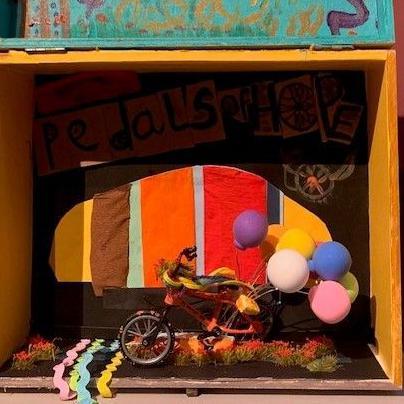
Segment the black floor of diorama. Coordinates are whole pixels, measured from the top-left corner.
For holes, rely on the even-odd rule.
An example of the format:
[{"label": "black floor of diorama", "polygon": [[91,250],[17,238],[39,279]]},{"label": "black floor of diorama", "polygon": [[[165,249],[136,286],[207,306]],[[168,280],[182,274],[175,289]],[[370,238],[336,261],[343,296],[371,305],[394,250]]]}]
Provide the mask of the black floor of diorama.
[{"label": "black floor of diorama", "polygon": [[[340,365],[338,369],[331,373],[321,372],[317,373],[298,366],[283,367],[267,362],[249,362],[228,366],[224,365],[188,366],[178,366],[168,363],[155,367],[148,367],[134,366],[125,359],[112,377],[120,378],[164,379],[168,378],[202,380],[210,380],[227,378],[236,379],[248,379],[267,378],[283,380],[296,379],[341,380],[375,380],[388,379],[386,375],[367,344],[361,341],[351,342],[341,341],[335,341]],[[55,361],[38,362],[33,369],[24,371],[15,370],[11,368],[11,362],[6,363],[0,371],[0,377],[25,377],[29,378],[40,377],[53,377],[53,365],[61,362],[64,358],[64,351],[76,343],[64,341],[60,344],[66,348],[56,356]],[[111,354],[96,353],[92,362],[87,366],[92,377],[98,377],[111,359]]]}]

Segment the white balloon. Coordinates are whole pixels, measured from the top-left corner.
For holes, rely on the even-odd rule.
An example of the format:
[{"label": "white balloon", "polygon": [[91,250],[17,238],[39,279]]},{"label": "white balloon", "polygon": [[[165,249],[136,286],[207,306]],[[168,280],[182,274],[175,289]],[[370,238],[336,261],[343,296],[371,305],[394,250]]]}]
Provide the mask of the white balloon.
[{"label": "white balloon", "polygon": [[294,250],[288,249],[277,251],[269,260],[267,266],[267,275],[270,283],[281,291],[287,293],[294,293],[302,289],[306,284],[309,278],[310,273],[307,261],[304,256]]}]

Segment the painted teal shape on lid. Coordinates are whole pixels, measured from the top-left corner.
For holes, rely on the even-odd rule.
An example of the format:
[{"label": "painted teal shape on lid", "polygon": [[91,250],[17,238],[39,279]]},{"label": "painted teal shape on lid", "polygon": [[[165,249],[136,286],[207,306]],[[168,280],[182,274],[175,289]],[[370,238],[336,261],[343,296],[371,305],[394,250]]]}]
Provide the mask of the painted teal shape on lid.
[{"label": "painted teal shape on lid", "polygon": [[[2,47],[59,47],[72,48],[76,47],[99,48],[159,48],[248,47],[280,47],[339,46],[388,46],[394,43],[394,26],[392,0],[28,0],[24,30],[26,39],[5,38],[0,43]],[[9,14],[12,19],[12,12],[0,10],[1,15]],[[3,16],[0,22],[7,23]]]}]

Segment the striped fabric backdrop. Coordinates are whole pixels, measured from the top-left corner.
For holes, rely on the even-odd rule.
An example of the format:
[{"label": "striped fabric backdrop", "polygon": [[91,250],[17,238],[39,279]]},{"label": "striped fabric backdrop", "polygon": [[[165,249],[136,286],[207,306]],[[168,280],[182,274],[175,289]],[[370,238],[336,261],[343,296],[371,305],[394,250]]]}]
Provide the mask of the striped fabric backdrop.
[{"label": "striped fabric backdrop", "polygon": [[171,171],[132,183],[130,191],[129,248],[129,272],[127,280],[127,287],[153,287],[161,285],[155,274],[155,266],[160,258],[174,259],[180,250],[186,246],[198,245],[198,257],[196,263],[196,274],[203,275],[223,266],[228,266],[235,269],[242,280],[250,280],[263,259],[258,248],[241,252],[236,250],[233,244],[232,222],[243,210],[254,209],[268,215],[268,221],[281,224],[281,192],[259,176],[234,168],[214,166],[195,167]]},{"label": "striped fabric backdrop", "polygon": [[[49,261],[59,282],[92,282],[95,293],[101,296],[104,288],[132,288],[157,287],[162,286],[156,275],[155,266],[161,258],[173,260],[184,247],[195,245],[199,248],[196,263],[196,274],[201,275],[208,274],[219,267],[226,266],[233,268],[242,280],[255,280],[253,275],[262,262],[262,253],[260,249],[238,250],[233,245],[233,221],[245,209],[254,209],[267,215],[269,224],[280,224],[288,228],[300,228],[308,232],[317,241],[326,241],[331,239],[327,226],[322,220],[299,204],[286,196],[281,191],[261,177],[235,168],[219,166],[196,166],[171,171],[139,180],[94,196],[93,200],[83,202],[75,207],[64,216],[57,227]],[[257,281],[264,282],[264,273]]]}]

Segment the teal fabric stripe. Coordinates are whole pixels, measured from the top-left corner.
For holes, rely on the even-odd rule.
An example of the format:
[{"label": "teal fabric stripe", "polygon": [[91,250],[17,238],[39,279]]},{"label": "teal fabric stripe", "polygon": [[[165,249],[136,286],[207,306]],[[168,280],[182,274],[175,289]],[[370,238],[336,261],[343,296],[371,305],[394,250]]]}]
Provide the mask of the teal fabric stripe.
[{"label": "teal fabric stripe", "polygon": [[204,187],[203,166],[194,166],[193,169],[194,200],[195,208],[195,236],[198,255],[197,260],[196,269],[196,273],[198,276],[205,275],[205,250],[204,246],[205,242],[204,211],[205,207],[204,198]]},{"label": "teal fabric stripe", "polygon": [[127,279],[127,288],[144,288],[143,257],[142,233],[141,210],[141,197],[140,180],[132,183],[130,194],[130,209],[129,232],[129,271]]}]

